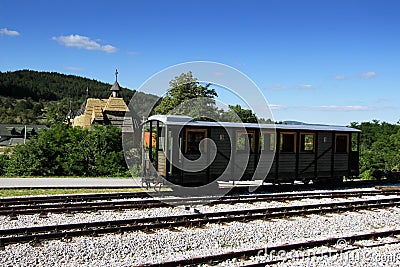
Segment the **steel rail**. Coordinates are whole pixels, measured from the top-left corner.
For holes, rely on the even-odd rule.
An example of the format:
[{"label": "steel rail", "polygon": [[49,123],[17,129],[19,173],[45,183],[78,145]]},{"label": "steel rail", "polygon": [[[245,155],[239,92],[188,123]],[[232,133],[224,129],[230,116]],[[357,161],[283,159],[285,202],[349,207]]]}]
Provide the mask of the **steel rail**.
[{"label": "steel rail", "polygon": [[267,194],[259,195],[243,195],[235,196],[209,197],[176,198],[154,199],[133,200],[119,201],[95,202],[81,202],[45,204],[27,205],[9,205],[0,206],[0,216],[10,216],[15,219],[17,215],[25,215],[40,214],[44,216],[48,213],[63,213],[84,212],[106,210],[115,210],[138,209],[153,208],[168,207],[173,205],[188,206],[207,204],[215,205],[222,204],[252,203],[256,202],[275,201],[286,201],[301,200],[305,198],[310,199],[337,198],[344,198],[370,196],[385,195],[400,194],[400,191],[373,191],[355,191],[337,192],[315,193],[286,194],[276,195]]},{"label": "steel rail", "polygon": [[[267,256],[279,251],[283,251],[285,252],[293,250],[302,250],[306,248],[312,248],[324,246],[336,246],[338,242],[344,240],[350,245],[357,241],[380,237],[388,237],[400,234],[400,229],[395,229],[393,230],[377,231],[366,233],[344,236],[326,238],[295,243],[270,246],[264,248],[260,248],[238,251],[228,252],[220,254],[192,258],[173,261],[141,265],[149,267],[158,266],[168,267],[171,266],[192,266],[202,264],[206,264],[215,265],[224,261],[234,259],[249,259],[250,257],[263,256]],[[268,260],[251,264],[247,264],[243,266],[265,266],[271,264],[275,264],[284,261],[281,259],[274,260]],[[331,254],[349,251],[351,249],[343,249],[340,248],[336,251]],[[381,245],[391,244],[400,242],[400,240],[388,243],[381,243]],[[325,255],[329,253],[317,253],[317,255]]]},{"label": "steel rail", "polygon": [[181,215],[174,216],[142,218],[123,220],[102,221],[82,223],[42,226],[22,228],[6,229],[0,230],[0,246],[4,246],[13,243],[32,241],[36,241],[66,237],[93,235],[109,233],[118,233],[137,230],[150,231],[157,229],[181,227],[195,227],[202,226],[209,223],[225,223],[237,221],[247,222],[251,220],[262,219],[266,220],[276,218],[282,218],[315,214],[322,214],[336,212],[355,211],[365,209],[385,208],[389,207],[400,206],[400,197],[396,198],[354,201],[291,206],[243,210],[226,211],[210,213]]},{"label": "steel rail", "polygon": [[[118,193],[106,193],[84,194],[72,194],[66,195],[44,196],[36,196],[18,197],[14,197],[0,198],[0,205],[21,204],[30,204],[47,203],[52,202],[50,203],[63,202],[79,202],[88,201],[120,199],[127,198],[148,198],[151,196],[145,192],[120,192]],[[160,196],[162,196],[166,193],[160,192]]]},{"label": "steel rail", "polygon": [[[159,197],[174,196],[173,192],[169,191],[152,191],[150,192],[129,192],[107,193],[77,194],[60,195],[50,196],[33,196],[0,198],[0,205],[34,204],[45,203],[63,203],[76,202],[119,199],[126,198],[148,198],[155,195]],[[316,189],[315,186],[303,185],[293,185],[283,184],[281,185],[276,185],[272,186],[266,185],[258,187],[275,193],[281,191],[294,191],[310,189]],[[349,180],[351,181],[346,181],[341,184],[341,188],[351,188],[356,186],[371,185],[387,185],[389,182],[369,180],[355,181]],[[229,194],[242,193],[244,188],[240,188],[233,187]],[[10,188],[1,188],[0,190],[5,190]],[[332,190],[332,185],[327,188]],[[387,191],[400,191],[398,190],[389,190]],[[31,190],[31,187],[27,188]],[[321,187],[317,188],[321,190]],[[387,188],[391,186],[386,186]]]}]

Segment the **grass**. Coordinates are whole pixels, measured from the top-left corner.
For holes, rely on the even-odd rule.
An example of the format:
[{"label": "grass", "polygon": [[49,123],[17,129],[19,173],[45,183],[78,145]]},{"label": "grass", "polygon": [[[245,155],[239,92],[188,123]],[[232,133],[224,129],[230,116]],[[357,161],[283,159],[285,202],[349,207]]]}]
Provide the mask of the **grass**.
[{"label": "grass", "polygon": [[0,197],[4,197],[25,196],[46,195],[69,194],[76,194],[99,193],[108,193],[131,192],[142,192],[145,191],[141,188],[135,188],[117,189],[119,188],[113,189],[93,189],[77,188],[75,189],[71,188],[65,189],[61,188],[57,189],[37,189],[31,188],[33,189],[0,189]]}]

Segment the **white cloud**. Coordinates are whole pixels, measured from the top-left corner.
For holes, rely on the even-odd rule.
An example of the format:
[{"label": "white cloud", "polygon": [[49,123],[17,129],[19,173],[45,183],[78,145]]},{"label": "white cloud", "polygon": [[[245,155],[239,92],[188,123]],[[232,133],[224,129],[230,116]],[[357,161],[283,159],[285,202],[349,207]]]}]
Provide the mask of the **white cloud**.
[{"label": "white cloud", "polygon": [[4,28],[0,29],[0,35],[15,36],[19,36],[20,34],[19,32],[12,30],[8,30],[7,28]]},{"label": "white cloud", "polygon": [[300,84],[296,86],[296,88],[301,89],[314,89],[314,86],[309,84]]},{"label": "white cloud", "polygon": [[270,104],[268,105],[271,111],[272,110],[282,110],[287,109],[287,106],[276,104]]},{"label": "white cloud", "polygon": [[82,71],[85,69],[82,68],[70,66],[66,66],[65,69],[75,71]]},{"label": "white cloud", "polygon": [[81,49],[102,51],[108,53],[113,53],[117,51],[117,48],[111,45],[102,45],[97,42],[99,41],[92,40],[88,37],[79,35],[68,35],[70,36],[65,36],[53,37],[52,39],[56,41],[62,45],[69,47],[76,47]]},{"label": "white cloud", "polygon": [[303,89],[307,89],[311,90],[316,88],[312,85],[308,84],[299,84],[295,86],[287,87],[283,85],[279,84],[274,84],[276,85],[269,86],[264,89],[269,90],[274,90],[281,91],[290,90]]},{"label": "white cloud", "polygon": [[337,75],[333,78],[336,80],[344,80],[348,79],[348,76],[342,75]]},{"label": "white cloud", "polygon": [[380,98],[379,98],[375,101],[378,103],[389,102],[391,99],[388,97],[382,97]]},{"label": "white cloud", "polygon": [[375,110],[375,108],[370,106],[353,105],[343,106],[331,105],[327,105],[325,106],[319,106],[309,107],[309,109],[314,110],[336,111],[368,111]]},{"label": "white cloud", "polygon": [[375,72],[374,72],[370,71],[372,72],[367,72],[359,74],[359,77],[366,79],[369,78],[374,77],[378,74]]}]

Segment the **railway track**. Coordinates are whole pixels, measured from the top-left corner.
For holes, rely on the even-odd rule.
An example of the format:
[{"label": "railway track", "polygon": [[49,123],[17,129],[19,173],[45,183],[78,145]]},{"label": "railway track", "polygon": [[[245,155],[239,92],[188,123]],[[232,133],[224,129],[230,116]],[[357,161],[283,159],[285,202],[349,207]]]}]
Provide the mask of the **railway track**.
[{"label": "railway track", "polygon": [[[43,196],[34,196],[18,197],[14,197],[0,198],[0,206],[21,204],[22,205],[34,205],[42,203],[62,203],[81,202],[85,202],[103,200],[108,200],[130,198],[147,198],[151,197],[148,193],[144,192],[128,192],[126,193],[110,193],[88,194],[73,194],[65,195]],[[164,196],[169,195],[160,192],[160,196]]]},{"label": "railway track", "polygon": [[[151,264],[147,264],[144,266],[162,266],[166,267],[173,266],[196,266],[200,264],[205,264],[212,266],[228,260],[237,259],[243,263],[241,266],[253,267],[264,266],[278,263],[289,260],[295,260],[302,257],[321,256],[331,256],[335,254],[348,252],[354,250],[366,247],[373,247],[400,243],[400,238],[396,237],[395,236],[400,234],[400,229],[392,229],[394,230],[378,231],[353,235],[341,236],[295,243],[272,246],[261,248],[239,251],[229,252],[222,254],[212,255],[174,261]],[[294,250],[301,251],[305,249],[324,247],[322,246],[333,248],[330,250],[321,249],[320,251],[311,253],[294,253],[294,255],[299,255],[301,256],[287,257],[280,257],[275,253],[289,252]],[[393,241],[376,243],[372,245],[365,246],[357,244],[357,241],[367,240],[379,238],[383,238],[386,237],[393,237]]]},{"label": "railway track", "polygon": [[[57,203],[60,199],[55,197],[56,203],[51,203],[55,198],[44,199],[46,198],[39,198],[39,203],[31,199],[22,201],[16,197],[15,202],[8,201],[0,204],[0,216],[9,216],[13,219],[17,219],[17,215],[25,215],[40,214],[41,217],[46,217],[48,213],[64,213],[87,212],[93,212],[105,210],[116,210],[120,211],[130,209],[134,209],[157,208],[173,206],[192,206],[206,204],[218,205],[219,204],[226,204],[249,203],[275,201],[289,201],[307,199],[342,198],[387,195],[399,195],[400,191],[392,190],[379,191],[375,190],[359,190],[355,191],[331,192],[318,193],[308,192],[293,194],[274,194],[230,195],[219,197],[202,197],[180,198],[167,198],[151,199],[129,200],[113,201],[112,197],[105,201],[102,197],[88,195],[88,198],[79,199],[79,198],[71,198],[64,202]],[[129,194],[113,194],[113,197],[121,197],[126,198],[133,195]]]},{"label": "railway track", "polygon": [[67,239],[78,236],[95,236],[100,234],[115,233],[121,233],[131,231],[139,231],[152,232],[157,229],[174,229],[179,231],[179,227],[201,227],[211,223],[226,223],[238,221],[243,222],[260,219],[267,220],[281,218],[286,218],[296,216],[303,216],[313,214],[324,214],[337,212],[354,211],[393,207],[400,206],[400,197],[395,197],[391,198],[341,202],[280,207],[244,210],[227,211],[199,214],[192,214],[175,216],[159,217],[141,218],[125,220],[118,220],[81,223],[34,227],[7,229],[0,230],[0,247],[15,243],[28,242],[36,243],[44,240],[57,239],[63,238]]},{"label": "railway track", "polygon": [[[27,204],[54,203],[87,202],[91,201],[108,200],[128,198],[147,198],[155,196],[162,197],[174,196],[174,193],[170,191],[160,191],[158,192],[150,192],[151,196],[148,192],[130,192],[108,193],[78,194],[59,195],[49,196],[38,196],[14,197],[0,198],[0,206],[5,205],[15,205],[20,204],[29,205]],[[319,189],[321,189],[321,187],[300,184],[296,185],[286,184],[278,185],[269,186],[271,185],[260,186],[258,192],[291,192]],[[367,186],[382,186],[388,188],[391,186],[386,186],[389,182],[385,181],[365,180],[360,180],[354,181],[350,180],[341,184],[341,188],[349,188]],[[242,194],[248,188],[242,188],[232,188],[229,194]],[[328,186],[327,189],[333,189],[332,186]],[[27,189],[32,189],[32,187],[28,187]],[[8,189],[7,187],[2,189]]]}]

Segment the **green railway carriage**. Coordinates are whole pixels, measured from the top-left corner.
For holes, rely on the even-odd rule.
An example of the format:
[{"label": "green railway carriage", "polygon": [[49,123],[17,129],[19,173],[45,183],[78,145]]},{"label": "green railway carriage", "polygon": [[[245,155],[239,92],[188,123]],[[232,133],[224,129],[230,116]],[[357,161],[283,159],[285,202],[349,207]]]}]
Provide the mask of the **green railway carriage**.
[{"label": "green railway carriage", "polygon": [[360,131],[349,127],[295,123],[269,124],[195,121],[189,116],[165,115],[153,115],[143,125],[144,146],[143,169],[145,178],[159,176],[176,185],[189,186],[205,185],[215,181],[260,180],[272,183],[292,183],[296,181],[320,183],[342,181],[345,176],[350,177],[359,176],[359,161]]}]

